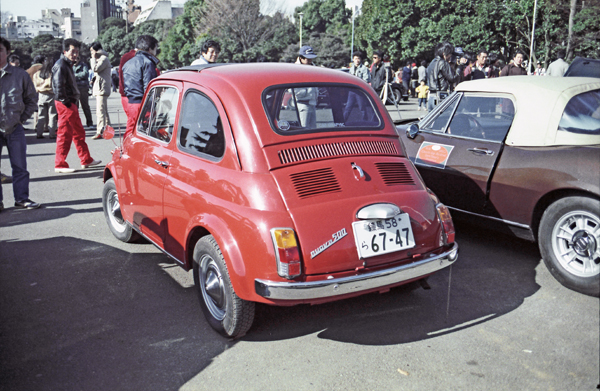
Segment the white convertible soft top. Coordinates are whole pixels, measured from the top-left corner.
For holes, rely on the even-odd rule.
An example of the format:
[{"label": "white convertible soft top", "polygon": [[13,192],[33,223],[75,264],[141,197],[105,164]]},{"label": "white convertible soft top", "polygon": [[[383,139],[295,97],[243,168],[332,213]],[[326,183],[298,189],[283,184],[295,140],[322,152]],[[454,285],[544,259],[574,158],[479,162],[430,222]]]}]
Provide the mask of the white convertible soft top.
[{"label": "white convertible soft top", "polygon": [[[600,89],[600,78],[525,76],[510,76],[488,79],[483,79],[464,82],[459,84],[455,90],[460,91],[492,93],[494,92],[512,94],[516,100],[514,120],[506,140],[506,145],[519,146],[591,145],[600,145],[600,135],[592,135],[558,131],[558,125],[566,105],[572,97],[588,91]],[[600,115],[600,106],[597,114]]]}]

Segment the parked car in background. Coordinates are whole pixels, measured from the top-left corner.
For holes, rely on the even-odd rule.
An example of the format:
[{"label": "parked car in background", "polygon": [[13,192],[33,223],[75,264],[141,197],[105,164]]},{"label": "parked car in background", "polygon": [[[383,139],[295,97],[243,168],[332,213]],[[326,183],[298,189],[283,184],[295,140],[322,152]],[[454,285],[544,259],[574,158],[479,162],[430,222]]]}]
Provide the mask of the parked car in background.
[{"label": "parked car in background", "polygon": [[116,149],[104,172],[103,208],[109,228],[117,238],[128,243],[141,234],[187,270],[192,269],[203,312],[210,326],[227,337],[239,337],[248,331],[253,321],[256,302],[274,305],[316,304],[379,291],[421,279],[454,263],[459,252],[449,211],[423,183],[413,164],[408,160],[387,111],[374,92],[355,77],[333,70],[289,64],[219,64],[184,68],[163,74],[149,83],[134,133],[125,139],[121,148]]},{"label": "parked car in background", "polygon": [[566,77],[591,77],[600,78],[600,59],[593,59],[578,57],[576,57],[570,65],[564,75]]},{"label": "parked car in background", "polygon": [[590,295],[599,296],[600,285],[600,79],[568,77],[548,79],[523,76],[472,81],[459,84],[456,91],[419,122],[398,126],[400,137],[404,142],[410,159],[415,163],[425,182],[452,211],[486,225],[528,239],[537,241],[545,264],[556,279],[569,288]]}]

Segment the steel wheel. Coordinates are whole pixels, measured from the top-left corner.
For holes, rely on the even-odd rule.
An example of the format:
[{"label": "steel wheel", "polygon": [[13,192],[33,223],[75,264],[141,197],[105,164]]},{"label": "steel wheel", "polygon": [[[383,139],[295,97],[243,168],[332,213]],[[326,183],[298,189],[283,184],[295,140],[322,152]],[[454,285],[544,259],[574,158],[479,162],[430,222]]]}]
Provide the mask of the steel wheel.
[{"label": "steel wheel", "polygon": [[597,216],[585,211],[574,211],[564,215],[555,224],[552,234],[552,247],[560,264],[569,272],[574,275],[581,277],[589,277],[594,276],[600,273],[600,221]]},{"label": "steel wheel", "polygon": [[202,297],[211,315],[216,319],[221,321],[225,318],[226,312],[226,301],[223,283],[223,279],[218,266],[213,258],[209,255],[205,254],[201,258],[199,263],[200,267],[199,271],[200,275],[200,288],[202,293]]},{"label": "steel wheel", "polygon": [[126,228],[126,224],[121,213],[120,205],[117,192],[113,188],[107,192],[107,208],[108,216],[110,223],[113,228],[119,232],[124,232]]},{"label": "steel wheel", "polygon": [[589,197],[573,196],[559,199],[546,209],[541,219],[538,234],[539,248],[545,264],[553,276],[563,285],[576,291],[596,297],[600,296],[600,201]]},{"label": "steel wheel", "polygon": [[139,238],[139,234],[132,229],[126,222],[122,216],[118,194],[115,184],[113,178],[107,180],[104,186],[102,197],[102,205],[107,223],[111,231],[115,237],[124,242],[133,242]]},{"label": "steel wheel", "polygon": [[195,245],[193,257],[194,262],[193,266],[194,280],[199,296],[200,305],[207,321],[211,327],[224,336],[230,338],[238,338],[244,335],[251,326],[254,318],[255,306],[253,302],[244,300],[237,296],[231,282],[231,278],[224,258],[219,246],[213,236],[209,235],[201,238]]}]

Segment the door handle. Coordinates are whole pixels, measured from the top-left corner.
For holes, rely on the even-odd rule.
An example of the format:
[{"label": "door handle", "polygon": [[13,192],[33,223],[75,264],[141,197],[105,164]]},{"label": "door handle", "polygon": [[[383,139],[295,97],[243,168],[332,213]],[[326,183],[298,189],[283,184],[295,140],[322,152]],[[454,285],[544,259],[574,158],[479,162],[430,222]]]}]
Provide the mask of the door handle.
[{"label": "door handle", "polygon": [[163,167],[163,168],[167,168],[169,165],[169,163],[164,161],[161,161],[157,159],[154,159],[155,163]]},{"label": "door handle", "polygon": [[485,148],[468,148],[467,150],[469,151],[477,154],[490,156],[494,155],[494,151],[493,150],[489,150]]}]

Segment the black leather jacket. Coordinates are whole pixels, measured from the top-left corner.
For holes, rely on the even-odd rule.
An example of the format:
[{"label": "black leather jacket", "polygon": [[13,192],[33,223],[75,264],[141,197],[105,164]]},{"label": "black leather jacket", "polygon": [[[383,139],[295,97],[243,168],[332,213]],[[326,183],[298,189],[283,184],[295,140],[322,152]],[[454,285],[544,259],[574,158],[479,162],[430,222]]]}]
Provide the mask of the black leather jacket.
[{"label": "black leather jacket", "polygon": [[76,79],[72,68],[73,64],[62,53],[60,58],[54,65],[52,69],[52,86],[55,99],[69,107],[71,103],[77,103],[80,97],[80,93],[77,87]]},{"label": "black leather jacket", "polygon": [[460,79],[460,68],[455,72],[452,71],[450,64],[437,55],[427,68],[427,83],[430,92],[445,91],[449,91],[451,85],[459,81]]},{"label": "black leather jacket", "polygon": [[382,62],[377,66],[373,66],[371,77],[371,85],[374,90],[379,94],[385,86],[386,80],[387,75],[387,83],[393,83],[393,77],[391,69]]}]

